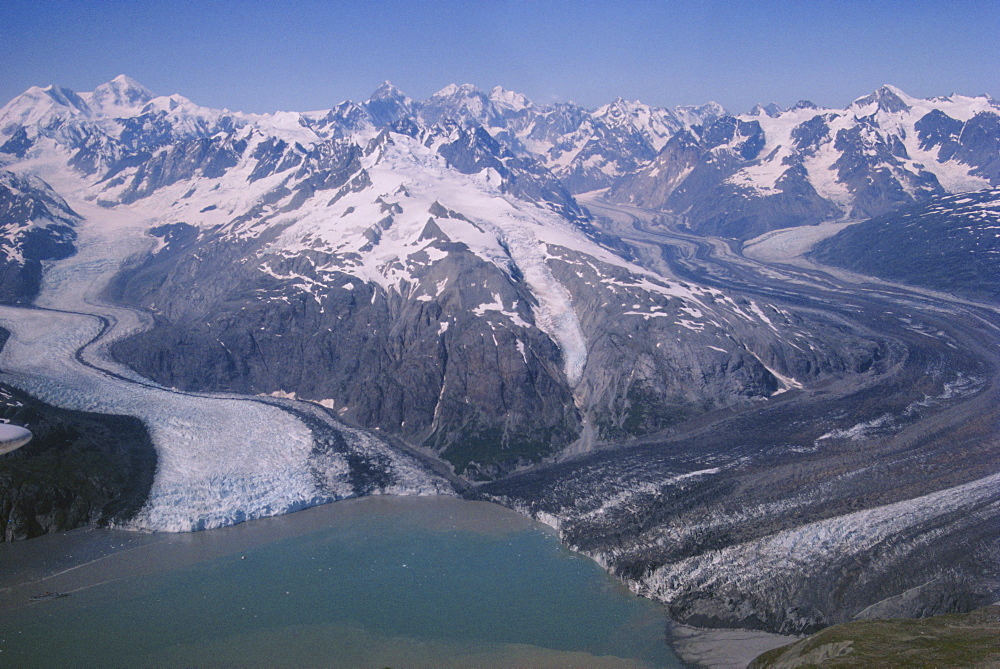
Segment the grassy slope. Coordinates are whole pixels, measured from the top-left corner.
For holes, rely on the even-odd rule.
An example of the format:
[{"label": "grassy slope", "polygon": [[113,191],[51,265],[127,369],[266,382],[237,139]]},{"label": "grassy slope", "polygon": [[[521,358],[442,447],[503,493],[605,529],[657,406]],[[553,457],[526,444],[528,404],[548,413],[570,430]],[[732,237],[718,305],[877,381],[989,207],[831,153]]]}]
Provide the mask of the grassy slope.
[{"label": "grassy slope", "polygon": [[921,619],[901,619],[860,621],[833,626],[792,644],[764,653],[750,664],[751,669],[787,669],[805,667],[1000,667],[1000,606],[995,605],[964,614],[950,614]]}]

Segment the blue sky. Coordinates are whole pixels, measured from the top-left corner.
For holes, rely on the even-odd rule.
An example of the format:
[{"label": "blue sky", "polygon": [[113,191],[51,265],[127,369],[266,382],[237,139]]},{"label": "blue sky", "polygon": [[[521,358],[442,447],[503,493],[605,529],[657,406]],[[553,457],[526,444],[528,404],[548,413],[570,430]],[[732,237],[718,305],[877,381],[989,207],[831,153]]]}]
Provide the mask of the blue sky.
[{"label": "blue sky", "polygon": [[258,112],[321,109],[345,99],[363,100],[386,78],[415,98],[424,98],[449,83],[472,83],[487,90],[498,83],[541,102],[571,100],[594,107],[620,96],[659,105],[698,104],[714,99],[733,111],[745,111],[755,102],[775,101],[786,107],[805,97],[822,105],[841,106],[887,82],[917,96],[988,93],[1000,98],[1000,3],[971,0],[720,2],[465,1],[383,2],[210,2],[158,0],[154,2],[33,1],[5,0],[0,20],[0,104],[31,86],[55,83],[83,92],[124,72],[160,94],[179,93],[202,105]]}]

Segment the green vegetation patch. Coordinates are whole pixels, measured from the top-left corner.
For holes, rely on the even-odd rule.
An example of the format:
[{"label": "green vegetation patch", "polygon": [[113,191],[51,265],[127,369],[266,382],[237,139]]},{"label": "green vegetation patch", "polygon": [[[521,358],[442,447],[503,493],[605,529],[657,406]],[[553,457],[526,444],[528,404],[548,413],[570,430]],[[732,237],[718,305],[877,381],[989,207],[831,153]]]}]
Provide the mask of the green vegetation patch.
[{"label": "green vegetation patch", "polygon": [[596,417],[596,421],[601,439],[608,440],[617,440],[646,435],[672,427],[688,420],[710,408],[707,404],[696,405],[679,398],[673,401],[650,389],[634,384],[628,391],[623,401],[618,401],[616,406]]},{"label": "green vegetation patch", "polygon": [[762,654],[749,665],[751,669],[785,669],[815,667],[1000,667],[1000,606],[995,605],[964,614],[949,614],[920,619],[903,619],[860,621],[833,626],[797,642]]},{"label": "green vegetation patch", "polygon": [[540,429],[537,433],[529,435],[506,431],[501,427],[491,426],[469,431],[454,441],[441,453],[442,457],[454,465],[456,472],[481,480],[494,478],[522,464],[536,462],[549,455],[563,445],[566,439],[560,436],[555,429]]}]

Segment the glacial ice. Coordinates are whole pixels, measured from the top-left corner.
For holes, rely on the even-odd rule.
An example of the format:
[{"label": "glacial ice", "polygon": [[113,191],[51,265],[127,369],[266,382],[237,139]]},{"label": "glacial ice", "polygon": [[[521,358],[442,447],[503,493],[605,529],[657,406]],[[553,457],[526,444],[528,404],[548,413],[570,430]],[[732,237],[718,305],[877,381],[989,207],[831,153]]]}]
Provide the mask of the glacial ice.
[{"label": "glacial ice", "polygon": [[[937,518],[970,510],[984,503],[1000,504],[1000,473],[912,499],[851,513],[785,530],[764,538],[716,550],[659,567],[635,585],[635,590],[666,603],[673,601],[685,589],[717,590],[738,582],[742,588],[762,593],[786,581],[790,571],[799,572],[803,578],[827,569],[834,560],[861,553],[892,536],[897,536],[904,532],[925,528]],[[934,536],[935,530],[930,529],[927,536],[913,540],[918,543]]]},{"label": "glacial ice", "polygon": [[[36,308],[0,307],[0,325],[12,333],[0,356],[0,381],[17,387],[48,403],[70,409],[139,417],[148,428],[159,459],[149,500],[127,527],[144,530],[187,531],[211,528],[291,511],[354,494],[347,459],[342,453],[313,454],[314,436],[309,427],[288,410],[251,398],[181,392],[158,385],[105,358],[109,343],[145,327],[146,315],[102,303],[100,292],[126,261],[152,247],[153,240],[143,234],[155,217],[136,210],[106,210],[75,200],[72,206],[87,219],[81,227],[77,255],[48,267]],[[349,449],[379,453],[392,470],[394,483],[384,493],[446,493],[447,484],[381,443],[357,431],[344,430]],[[110,329],[102,334],[105,321]]]}]

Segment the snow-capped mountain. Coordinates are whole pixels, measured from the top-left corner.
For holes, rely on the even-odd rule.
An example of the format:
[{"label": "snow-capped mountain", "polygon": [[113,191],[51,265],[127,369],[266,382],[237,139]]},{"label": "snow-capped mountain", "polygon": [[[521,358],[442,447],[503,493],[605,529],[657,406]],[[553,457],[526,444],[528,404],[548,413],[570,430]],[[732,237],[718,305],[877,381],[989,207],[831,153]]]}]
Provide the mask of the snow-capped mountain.
[{"label": "snow-capped mountain", "polygon": [[914,98],[891,86],[885,86],[842,110],[822,109],[805,101],[786,111],[758,106],[750,115],[721,118],[698,135],[692,132],[676,133],[655,159],[633,174],[614,183],[607,197],[612,200],[685,214],[694,231],[740,238],[752,237],[772,229],[844,217],[862,219],[946,193],[969,191],[1000,184],[1000,104],[988,97],[953,96],[923,100]]},{"label": "snow-capped mountain", "polygon": [[923,204],[913,205],[849,227],[813,248],[813,256],[826,264],[842,266],[859,272],[995,302],[1000,294],[1000,187],[980,191],[935,197]]},{"label": "snow-capped mountain", "polygon": [[634,172],[653,159],[671,137],[683,130],[698,132],[698,128],[714,121],[725,113],[719,105],[711,103],[698,107],[659,108],[619,99],[592,112],[571,104],[562,104],[539,110],[518,128],[516,135],[528,149],[538,155],[572,192],[579,193],[608,187],[621,178]]},{"label": "snow-capped mountain", "polygon": [[[913,208],[855,227],[883,237],[946,238],[949,246],[992,261],[995,189],[961,196],[948,191],[984,188],[997,180],[997,106],[987,97],[916,100],[887,87],[843,110],[761,107],[748,116],[728,116],[717,105],[667,110],[619,100],[593,111],[572,104],[538,105],[516,92],[450,85],[426,101],[414,101],[386,82],[366,102],[345,101],[323,111],[249,114],[204,108],[178,95],[157,96],[123,76],[88,93],[34,87],[0,109],[0,328],[0,417],[37,419],[50,468],[23,451],[5,455],[0,470],[22,458],[69,502],[52,503],[32,484],[0,490],[6,537],[24,537],[88,517],[157,531],[203,529],[364,494],[437,494],[455,489],[517,508],[557,527],[563,539],[690,623],[801,632],[859,616],[918,615],[997,599],[998,395],[995,310],[893,286],[858,285],[808,267],[760,263],[690,230],[744,237],[775,227],[866,215],[908,203]],[[81,453],[104,478],[65,476],[63,458]],[[98,478],[103,490],[68,516],[64,509]],[[660,226],[659,210],[687,218],[689,231]]]},{"label": "snow-capped mountain", "polygon": [[565,167],[581,166],[581,150],[592,156],[651,156],[668,135],[721,112],[716,106],[674,113],[620,100],[593,113],[571,106],[537,107],[524,97],[497,88],[488,96],[468,85],[447,87],[424,102],[414,103],[387,82],[364,104],[345,102],[326,112],[251,115],[200,108],[178,96],[157,97],[123,76],[89,94],[35,88],[0,110],[1,147],[10,169],[37,172],[75,189],[74,197],[149,218],[147,232],[160,240],[155,251],[118,284],[118,299],[156,314],[155,327],[115,344],[116,356],[143,374],[171,387],[263,393],[290,392],[330,404],[343,419],[430,448],[470,475],[488,477],[566,449],[660,429],[687,416],[799,386],[811,378],[857,367],[878,345],[855,338],[838,348],[797,344],[822,335],[830,324],[809,323],[791,312],[649,272],[631,262],[614,240],[602,234],[536,149],[557,139],[554,129],[566,122],[583,147]]},{"label": "snow-capped mountain", "polygon": [[42,180],[32,176],[20,176],[0,168],[0,303],[30,303],[37,292],[42,272],[41,262],[65,258],[73,252],[76,235],[75,227],[81,218]]},{"label": "snow-capped mountain", "polygon": [[419,116],[423,121],[433,123],[445,119],[482,126],[516,153],[525,152],[537,158],[556,175],[571,192],[578,193],[608,187],[618,177],[631,173],[653,158],[669,138],[681,130],[708,124],[726,113],[718,104],[711,103],[698,107],[659,108],[621,99],[592,111],[574,104],[536,105],[524,95],[496,87],[488,95],[470,84],[450,85],[417,106]]}]

